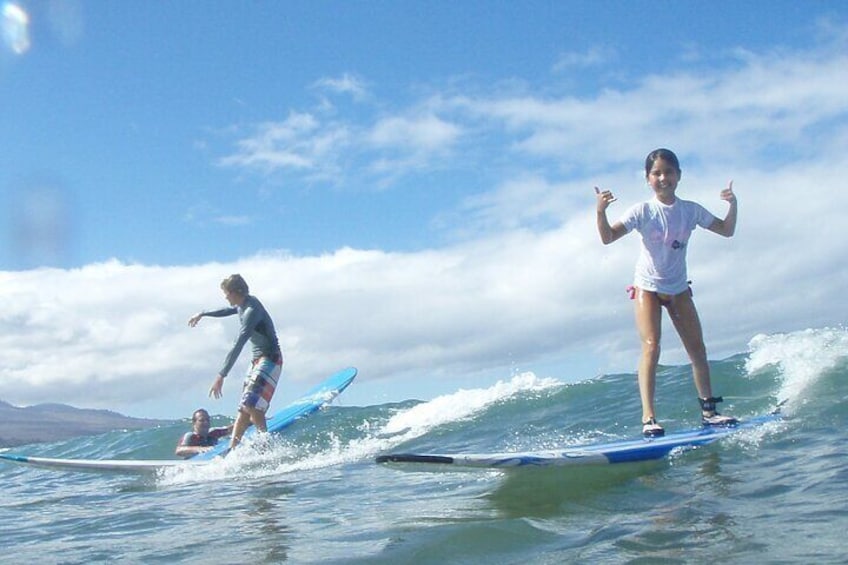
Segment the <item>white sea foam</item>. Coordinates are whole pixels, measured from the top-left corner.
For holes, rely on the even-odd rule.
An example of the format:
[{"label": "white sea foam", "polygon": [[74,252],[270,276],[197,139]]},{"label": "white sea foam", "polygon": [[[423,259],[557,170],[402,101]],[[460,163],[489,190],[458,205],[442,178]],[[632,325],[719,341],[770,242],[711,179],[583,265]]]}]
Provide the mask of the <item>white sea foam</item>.
[{"label": "white sea foam", "polygon": [[[499,381],[489,388],[460,390],[399,411],[382,424],[366,422],[359,429],[367,431],[363,437],[345,441],[331,433],[329,445],[313,450],[308,447],[292,445],[273,437],[266,437],[261,445],[254,441],[251,449],[237,449],[223,459],[213,461],[206,465],[178,467],[164,470],[159,477],[160,484],[166,485],[212,481],[229,477],[254,478],[322,468],[370,459],[403,443],[421,436],[442,425],[467,419],[495,404],[521,393],[545,390],[564,384],[554,379],[540,378],[531,372],[516,375],[508,381]],[[304,450],[310,454],[304,457]]]},{"label": "white sea foam", "polygon": [[782,379],[778,395],[779,400],[788,399],[783,412],[790,414],[804,399],[804,391],[823,376],[829,370],[834,368],[848,356],[848,331],[844,328],[821,328],[786,333],[766,335],[762,334],[756,336],[749,342],[749,356],[746,362],[746,370],[750,374],[770,366],[775,366],[779,369]]},{"label": "white sea foam", "polygon": [[482,389],[459,390],[453,393],[438,397],[397,414],[387,422],[383,431],[390,434],[408,430],[425,432],[435,427],[446,423],[465,419],[494,404],[522,392],[542,390],[563,384],[555,379],[541,379],[531,372],[526,372],[515,376],[509,381],[499,381],[490,388]]}]

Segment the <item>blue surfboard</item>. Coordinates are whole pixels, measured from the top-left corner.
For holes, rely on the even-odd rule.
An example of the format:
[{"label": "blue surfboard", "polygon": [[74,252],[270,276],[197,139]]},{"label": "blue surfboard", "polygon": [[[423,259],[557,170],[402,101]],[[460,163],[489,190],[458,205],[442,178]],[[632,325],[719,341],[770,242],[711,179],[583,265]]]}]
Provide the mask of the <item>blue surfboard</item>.
[{"label": "blue surfboard", "polygon": [[[55,470],[72,471],[132,473],[147,473],[156,472],[163,468],[208,464],[216,457],[227,450],[229,442],[224,438],[213,449],[186,460],[116,460],[94,459],[69,459],[38,457],[5,452],[0,453],[0,461]],[[313,413],[330,402],[352,383],[357,373],[356,368],[347,368],[333,375],[275,414],[267,422],[268,433],[279,433],[299,419]],[[252,437],[256,432],[252,426],[245,433],[244,438]]]},{"label": "blue surfboard", "polygon": [[376,459],[376,463],[408,463],[450,465],[462,467],[503,468],[553,466],[601,465],[654,460],[667,456],[672,450],[692,448],[705,445],[743,430],[756,428],[781,419],[780,414],[774,413],[744,420],[733,426],[721,427],[701,427],[683,431],[668,433],[664,437],[628,440],[571,447],[563,450],[505,453],[433,454],[401,453],[380,455]]},{"label": "blue surfboard", "polygon": [[[299,419],[313,413],[330,402],[352,383],[357,374],[357,369],[351,367],[336,373],[272,416],[266,423],[268,433],[279,433]],[[216,446],[209,450],[192,457],[189,461],[208,461],[226,452],[229,448],[229,442],[223,438]],[[251,425],[245,432],[242,439],[243,441],[252,437],[257,433],[255,427]]]}]

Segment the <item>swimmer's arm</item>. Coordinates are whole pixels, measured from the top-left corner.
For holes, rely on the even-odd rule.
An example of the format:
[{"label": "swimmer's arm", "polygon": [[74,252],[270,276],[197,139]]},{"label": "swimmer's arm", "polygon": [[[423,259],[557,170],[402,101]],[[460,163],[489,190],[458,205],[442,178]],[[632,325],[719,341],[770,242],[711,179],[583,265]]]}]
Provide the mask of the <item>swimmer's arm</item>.
[{"label": "swimmer's arm", "polygon": [[198,446],[192,446],[178,445],[175,451],[175,455],[179,457],[186,458],[208,451],[212,447]]}]

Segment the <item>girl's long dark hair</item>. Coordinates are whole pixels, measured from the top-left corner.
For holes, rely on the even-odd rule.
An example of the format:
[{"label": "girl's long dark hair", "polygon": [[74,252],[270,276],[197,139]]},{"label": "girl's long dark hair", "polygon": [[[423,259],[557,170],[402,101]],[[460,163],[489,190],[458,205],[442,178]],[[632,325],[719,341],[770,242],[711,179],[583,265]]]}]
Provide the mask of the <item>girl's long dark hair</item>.
[{"label": "girl's long dark hair", "polygon": [[681,171],[679,161],[674,152],[668,149],[663,148],[659,148],[648,154],[645,163],[645,168],[646,176],[649,174],[656,160],[661,159],[666,161],[673,165],[675,169],[679,172]]}]

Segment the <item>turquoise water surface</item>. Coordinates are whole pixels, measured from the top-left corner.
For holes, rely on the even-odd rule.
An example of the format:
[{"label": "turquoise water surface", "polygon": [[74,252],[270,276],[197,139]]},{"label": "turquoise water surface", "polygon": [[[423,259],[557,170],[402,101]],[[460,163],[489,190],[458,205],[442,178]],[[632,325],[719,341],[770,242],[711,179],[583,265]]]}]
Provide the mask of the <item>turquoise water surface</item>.
[{"label": "turquoise water surface", "polygon": [[[514,375],[483,389],[463,390],[428,401],[353,407],[338,403],[294,425],[285,433],[202,468],[179,469],[148,476],[58,472],[0,463],[0,543],[6,563],[67,563],[120,562],[141,563],[592,563],[844,563],[848,558],[844,536],[848,526],[848,331],[826,328],[753,338],[749,351],[712,363],[714,390],[726,398],[722,410],[742,418],[767,412],[785,398],[782,423],[738,434],[711,445],[652,462],[577,468],[494,470],[375,465],[374,456],[391,451],[481,452],[549,449],[638,436],[640,411],[634,374],[605,375],[578,383],[526,373]],[[126,432],[16,448],[13,452],[50,457],[170,459],[176,440],[189,424],[180,422],[150,430]],[[657,395],[658,413],[667,430],[696,426],[699,414],[689,367],[661,367]]]}]

